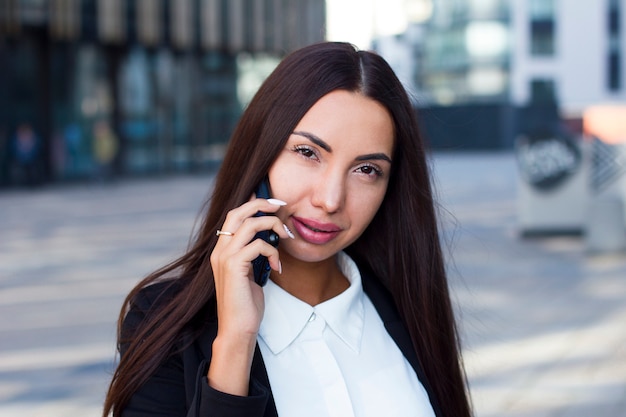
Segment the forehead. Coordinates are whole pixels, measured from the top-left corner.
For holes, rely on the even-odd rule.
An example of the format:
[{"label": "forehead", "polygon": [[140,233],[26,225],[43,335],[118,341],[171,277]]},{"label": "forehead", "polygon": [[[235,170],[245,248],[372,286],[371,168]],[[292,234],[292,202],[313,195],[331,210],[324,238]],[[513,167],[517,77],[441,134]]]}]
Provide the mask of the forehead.
[{"label": "forehead", "polygon": [[394,144],[394,129],[393,120],[388,110],[378,102],[357,92],[351,92],[344,90],[335,90],[320,98],[307,112],[300,121],[295,130],[303,130],[314,134],[333,146],[339,146],[343,144],[350,146],[357,144],[360,146],[375,147],[378,152],[384,151],[390,154]]}]

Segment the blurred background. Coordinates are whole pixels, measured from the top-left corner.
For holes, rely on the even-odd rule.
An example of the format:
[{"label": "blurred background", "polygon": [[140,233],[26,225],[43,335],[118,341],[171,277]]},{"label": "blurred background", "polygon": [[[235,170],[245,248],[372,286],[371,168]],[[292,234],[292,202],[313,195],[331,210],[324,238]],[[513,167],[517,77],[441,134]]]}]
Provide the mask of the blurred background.
[{"label": "blurred background", "polygon": [[[621,0],[338,0],[1,0],[0,5],[0,188],[29,183],[63,182],[106,176],[128,176],[197,171],[214,168],[241,110],[265,76],[283,55],[301,46],[326,39],[354,42],[360,48],[378,50],[392,65],[414,98],[415,109],[423,114],[422,125],[433,149],[474,150],[512,149],[519,135],[556,134],[582,136],[584,113],[595,105],[621,105],[626,101],[625,2]],[[33,142],[32,149],[20,153],[19,138]]]},{"label": "blurred background", "polygon": [[377,52],[387,59],[407,88],[431,151],[434,180],[441,204],[442,232],[447,249],[450,283],[458,314],[469,380],[477,416],[626,417],[626,0],[0,0],[0,416],[97,416],[115,361],[115,321],[125,295],[139,279],[182,253],[210,188],[232,130],[253,93],[284,55],[299,47],[323,40],[346,41]]}]

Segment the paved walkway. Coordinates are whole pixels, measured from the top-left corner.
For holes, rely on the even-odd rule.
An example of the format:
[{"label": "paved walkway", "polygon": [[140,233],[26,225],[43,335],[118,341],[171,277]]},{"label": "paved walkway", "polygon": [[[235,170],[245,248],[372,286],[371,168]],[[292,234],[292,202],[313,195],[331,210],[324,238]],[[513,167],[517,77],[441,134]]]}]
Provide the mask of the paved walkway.
[{"label": "paved walkway", "polygon": [[[453,291],[460,315],[468,374],[477,416],[626,417],[626,255],[587,256],[581,238],[520,239],[516,230],[515,164],[510,154],[438,154],[434,160],[439,192],[446,211],[443,215],[444,235],[453,257],[449,262]],[[182,253],[211,183],[211,177],[195,177],[131,180],[100,186],[51,187],[33,191],[0,191],[0,417],[99,416],[103,395],[113,367],[115,319],[125,294],[140,277]]]},{"label": "paved walkway", "polygon": [[443,155],[435,160],[443,203],[450,213],[444,222],[454,261],[449,267],[452,274],[454,292],[458,300],[465,343],[466,364],[478,417],[626,417],[626,255],[588,256],[582,238],[558,237],[538,239],[521,239],[516,228],[516,169],[512,155]]}]

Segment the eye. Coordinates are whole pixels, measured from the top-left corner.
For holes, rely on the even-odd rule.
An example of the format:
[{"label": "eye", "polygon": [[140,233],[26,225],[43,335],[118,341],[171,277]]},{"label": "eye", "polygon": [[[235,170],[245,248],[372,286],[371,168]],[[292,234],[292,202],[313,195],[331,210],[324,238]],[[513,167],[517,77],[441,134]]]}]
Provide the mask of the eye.
[{"label": "eye", "polygon": [[374,165],[367,164],[359,166],[356,170],[356,171],[371,177],[379,177],[383,176],[383,170],[378,167]]},{"label": "eye", "polygon": [[295,145],[292,150],[296,153],[307,159],[317,159],[317,155],[316,151],[312,148],[308,146],[302,145]]}]

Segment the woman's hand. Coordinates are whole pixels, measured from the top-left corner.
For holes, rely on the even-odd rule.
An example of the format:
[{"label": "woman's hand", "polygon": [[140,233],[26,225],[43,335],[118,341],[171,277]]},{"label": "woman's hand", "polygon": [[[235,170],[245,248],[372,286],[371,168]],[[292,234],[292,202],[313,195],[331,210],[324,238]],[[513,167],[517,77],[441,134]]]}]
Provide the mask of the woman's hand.
[{"label": "woman's hand", "polygon": [[281,268],[278,250],[268,243],[254,237],[257,232],[265,230],[273,230],[282,238],[289,238],[293,236],[277,216],[253,216],[259,211],[267,213],[276,213],[280,207],[287,204],[279,200],[254,199],[230,211],[220,231],[233,233],[230,235],[221,234],[210,258],[215,281],[218,321],[218,333],[213,345],[213,353],[208,373],[209,383],[213,388],[235,395],[247,395],[250,369],[258,332],[264,309],[263,289],[253,281],[251,262],[259,255],[266,256],[272,269],[281,272]]}]

